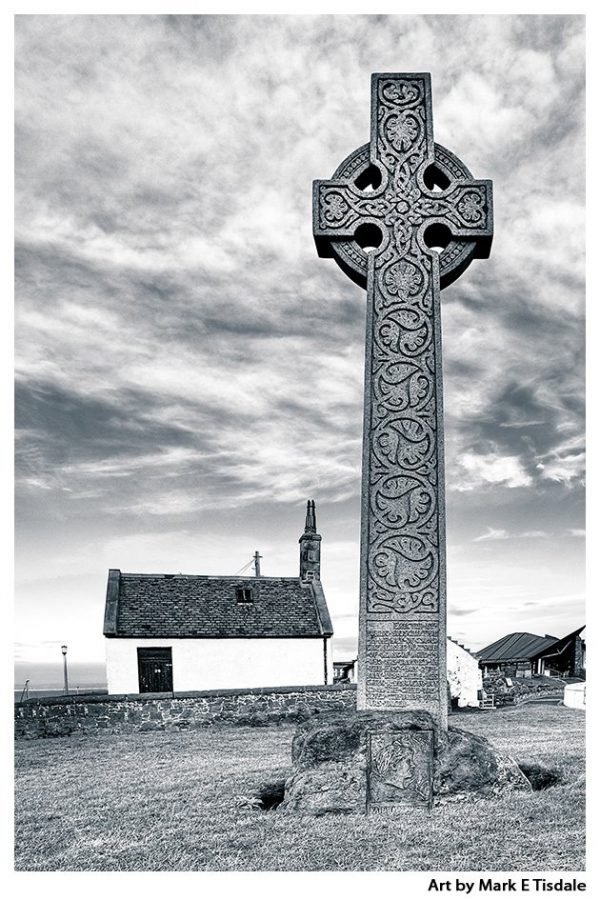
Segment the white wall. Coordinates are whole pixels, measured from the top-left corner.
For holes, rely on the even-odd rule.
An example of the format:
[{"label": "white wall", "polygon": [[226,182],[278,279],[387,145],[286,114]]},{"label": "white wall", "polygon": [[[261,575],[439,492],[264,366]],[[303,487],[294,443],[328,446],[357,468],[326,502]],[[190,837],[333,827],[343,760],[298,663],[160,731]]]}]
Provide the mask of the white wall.
[{"label": "white wall", "polygon": [[[110,694],[139,693],[137,647],[172,647],[173,691],[187,691],[234,688],[271,687],[324,684],[323,638],[305,639],[140,639],[106,638],[106,649],[108,689]],[[333,682],[332,670],[331,639],[327,643],[328,684]]]},{"label": "white wall", "polygon": [[567,684],[564,689],[564,699],[563,701],[565,706],[573,708],[586,709],[586,683],[580,683]]},{"label": "white wall", "polygon": [[450,686],[451,696],[458,699],[459,708],[467,706],[478,706],[478,698],[477,693],[482,687],[482,674],[477,660],[466,650],[448,638],[447,643],[447,675]]}]

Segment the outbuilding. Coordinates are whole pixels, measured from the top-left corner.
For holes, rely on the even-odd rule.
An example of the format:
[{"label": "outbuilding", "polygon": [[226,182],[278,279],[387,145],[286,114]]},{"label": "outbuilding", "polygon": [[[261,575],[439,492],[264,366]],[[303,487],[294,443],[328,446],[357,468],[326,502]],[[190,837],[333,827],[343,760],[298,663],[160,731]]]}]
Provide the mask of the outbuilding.
[{"label": "outbuilding", "polygon": [[543,636],[522,632],[508,634],[481,650],[476,654],[484,675],[497,674],[514,677],[541,675],[584,678],[586,665],[586,644],[580,633],[586,628],[584,624],[561,639],[547,634]]}]

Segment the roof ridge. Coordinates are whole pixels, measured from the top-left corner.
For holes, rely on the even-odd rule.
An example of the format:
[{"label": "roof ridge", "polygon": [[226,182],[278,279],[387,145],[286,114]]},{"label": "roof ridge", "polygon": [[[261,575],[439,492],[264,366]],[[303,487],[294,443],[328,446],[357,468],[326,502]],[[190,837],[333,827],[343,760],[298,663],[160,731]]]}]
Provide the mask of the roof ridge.
[{"label": "roof ridge", "polygon": [[457,639],[447,635],[447,640],[449,640],[462,649],[474,658],[476,658],[476,653],[468,647],[462,643]]},{"label": "roof ridge", "polygon": [[206,575],[182,573],[150,573],[120,572],[122,578],[170,578],[224,580],[238,581],[247,580],[252,582],[264,580],[278,581],[283,580],[301,581],[300,576],[268,576],[262,575],[258,576],[254,575]]}]

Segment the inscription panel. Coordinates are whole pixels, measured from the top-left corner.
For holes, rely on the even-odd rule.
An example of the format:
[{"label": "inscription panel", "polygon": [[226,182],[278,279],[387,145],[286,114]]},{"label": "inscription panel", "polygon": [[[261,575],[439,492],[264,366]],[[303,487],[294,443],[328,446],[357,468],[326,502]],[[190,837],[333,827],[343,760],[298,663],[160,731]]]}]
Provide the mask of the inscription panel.
[{"label": "inscription panel", "polygon": [[440,690],[440,670],[445,663],[440,650],[440,630],[435,622],[371,620],[367,618],[365,632],[365,652],[360,659],[359,668],[363,676],[361,680],[365,687],[365,699],[367,708],[388,709],[392,708],[405,709],[412,708],[425,709],[435,714],[441,701]]},{"label": "inscription panel", "polygon": [[373,732],[369,736],[369,746],[367,776],[367,806],[369,810],[397,805],[430,806],[432,801],[433,739],[432,731],[414,732]]}]

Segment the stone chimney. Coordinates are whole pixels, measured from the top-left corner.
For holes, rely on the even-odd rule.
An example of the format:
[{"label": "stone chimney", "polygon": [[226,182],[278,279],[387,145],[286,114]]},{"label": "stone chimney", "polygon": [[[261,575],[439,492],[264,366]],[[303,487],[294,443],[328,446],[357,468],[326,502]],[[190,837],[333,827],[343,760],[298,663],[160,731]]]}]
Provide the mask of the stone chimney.
[{"label": "stone chimney", "polygon": [[303,580],[320,580],[320,553],[321,535],[316,532],[316,523],[315,504],[314,500],[308,500],[307,507],[305,529],[299,540],[300,546],[300,578]]}]

